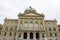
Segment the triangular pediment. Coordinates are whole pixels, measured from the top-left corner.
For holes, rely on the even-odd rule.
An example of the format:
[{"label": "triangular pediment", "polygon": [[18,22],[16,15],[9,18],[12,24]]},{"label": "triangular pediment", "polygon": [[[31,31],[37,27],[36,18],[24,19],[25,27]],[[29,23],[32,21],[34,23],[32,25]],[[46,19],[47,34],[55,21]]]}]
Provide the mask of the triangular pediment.
[{"label": "triangular pediment", "polygon": [[21,16],[38,16],[43,17],[44,15],[43,14],[35,13],[25,13],[18,15]]},{"label": "triangular pediment", "polygon": [[40,16],[35,13],[27,13],[29,14],[25,14],[23,15],[30,16]]}]

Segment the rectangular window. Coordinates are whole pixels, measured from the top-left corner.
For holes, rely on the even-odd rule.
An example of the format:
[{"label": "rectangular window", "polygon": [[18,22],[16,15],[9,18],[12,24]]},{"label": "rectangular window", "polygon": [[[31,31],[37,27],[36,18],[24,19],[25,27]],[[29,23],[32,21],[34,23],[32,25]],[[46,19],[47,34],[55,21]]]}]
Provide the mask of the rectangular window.
[{"label": "rectangular window", "polygon": [[52,37],[52,33],[50,33],[51,38]]},{"label": "rectangular window", "polygon": [[2,30],[2,26],[0,29],[1,30]]},{"label": "rectangular window", "polygon": [[6,36],[6,32],[5,31],[4,36]]},{"label": "rectangular window", "polygon": [[42,33],[42,38],[44,38],[44,33]]},{"label": "rectangular window", "polygon": [[59,31],[60,33],[60,28]]},{"label": "rectangular window", "polygon": [[10,30],[13,30],[13,27],[11,25]]},{"label": "rectangular window", "polygon": [[51,28],[49,28],[49,31],[51,31]]},{"label": "rectangular window", "polygon": [[56,36],[57,36],[56,32],[55,35]]},{"label": "rectangular window", "polygon": [[23,27],[23,23],[21,21],[20,26],[21,27]]},{"label": "rectangular window", "polygon": [[16,32],[15,31],[14,36],[16,36]]},{"label": "rectangular window", "polygon": [[19,37],[21,37],[21,33],[19,33]]},{"label": "rectangular window", "polygon": [[8,30],[8,27],[6,27],[5,30]]},{"label": "rectangular window", "polygon": [[56,28],[53,28],[53,31],[56,31]]},{"label": "rectangular window", "polygon": [[0,30],[0,34],[1,36],[1,32]]},{"label": "rectangular window", "polygon": [[11,31],[9,35],[11,36],[12,35]]}]

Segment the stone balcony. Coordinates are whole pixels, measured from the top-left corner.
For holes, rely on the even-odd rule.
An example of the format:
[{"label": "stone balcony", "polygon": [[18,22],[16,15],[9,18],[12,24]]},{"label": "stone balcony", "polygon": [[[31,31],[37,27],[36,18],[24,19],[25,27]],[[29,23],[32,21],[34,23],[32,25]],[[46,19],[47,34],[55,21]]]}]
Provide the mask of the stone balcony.
[{"label": "stone balcony", "polygon": [[45,31],[45,29],[43,28],[35,28],[25,27],[27,28],[23,27],[25,28],[20,28],[21,31],[37,31],[42,32],[40,31]]}]

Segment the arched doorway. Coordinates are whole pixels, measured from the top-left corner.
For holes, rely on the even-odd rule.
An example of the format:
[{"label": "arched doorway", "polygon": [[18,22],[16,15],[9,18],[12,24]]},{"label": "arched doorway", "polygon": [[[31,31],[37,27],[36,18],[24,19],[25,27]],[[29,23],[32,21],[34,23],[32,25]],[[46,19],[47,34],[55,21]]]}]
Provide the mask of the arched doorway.
[{"label": "arched doorway", "polygon": [[39,39],[39,33],[36,33],[36,39]]},{"label": "arched doorway", "polygon": [[25,31],[24,35],[24,39],[27,39],[27,33]]},{"label": "arched doorway", "polygon": [[33,33],[31,31],[30,35],[30,39],[33,39]]}]

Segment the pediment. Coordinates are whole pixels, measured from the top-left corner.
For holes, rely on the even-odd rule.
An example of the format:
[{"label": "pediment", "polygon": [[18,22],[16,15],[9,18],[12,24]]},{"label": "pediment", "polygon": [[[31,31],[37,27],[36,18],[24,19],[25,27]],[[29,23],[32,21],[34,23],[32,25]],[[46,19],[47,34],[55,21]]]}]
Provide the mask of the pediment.
[{"label": "pediment", "polygon": [[35,13],[29,13],[24,15],[29,16],[40,16]]},{"label": "pediment", "polygon": [[19,16],[40,16],[40,17],[44,16],[44,15],[36,13],[24,13]]}]

